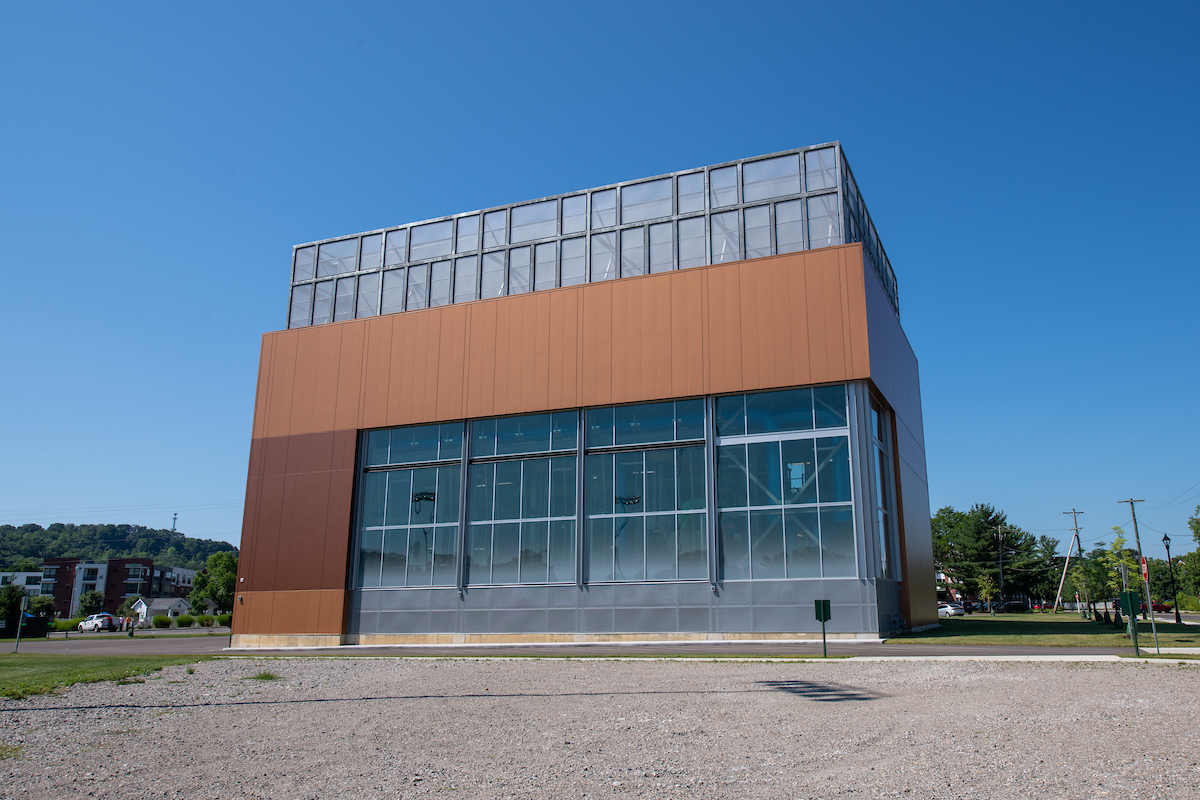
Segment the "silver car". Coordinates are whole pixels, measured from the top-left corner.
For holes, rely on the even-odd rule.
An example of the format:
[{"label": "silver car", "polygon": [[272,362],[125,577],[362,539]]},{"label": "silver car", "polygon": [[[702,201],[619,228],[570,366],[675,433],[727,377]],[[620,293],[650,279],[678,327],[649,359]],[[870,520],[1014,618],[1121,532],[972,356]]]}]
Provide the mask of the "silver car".
[{"label": "silver car", "polygon": [[965,609],[956,603],[941,603],[938,607],[938,616],[943,617],[962,616],[966,614]]}]

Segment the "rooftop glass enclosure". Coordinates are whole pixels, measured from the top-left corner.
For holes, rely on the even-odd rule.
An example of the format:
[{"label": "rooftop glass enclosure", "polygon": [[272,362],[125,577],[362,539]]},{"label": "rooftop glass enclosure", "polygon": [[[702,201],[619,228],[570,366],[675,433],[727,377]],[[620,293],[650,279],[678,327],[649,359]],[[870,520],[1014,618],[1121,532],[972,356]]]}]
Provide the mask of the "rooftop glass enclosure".
[{"label": "rooftop glass enclosure", "polygon": [[555,288],[857,242],[883,284],[898,314],[898,297],[895,276],[838,142],[752,158],[302,245],[294,247],[288,325],[294,328]]}]

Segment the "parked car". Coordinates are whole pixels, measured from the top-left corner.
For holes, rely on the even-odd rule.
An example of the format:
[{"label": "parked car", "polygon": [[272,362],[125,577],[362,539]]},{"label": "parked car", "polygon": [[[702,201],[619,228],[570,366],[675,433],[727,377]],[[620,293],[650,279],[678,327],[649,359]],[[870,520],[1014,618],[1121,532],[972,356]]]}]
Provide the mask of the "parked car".
[{"label": "parked car", "polygon": [[1027,612],[1031,609],[1026,604],[1020,601],[1008,601],[1004,603],[1002,610],[1006,613],[1018,613]]},{"label": "parked car", "polygon": [[966,614],[966,612],[961,605],[953,603],[943,603],[938,605],[938,617],[944,617],[961,616]]},{"label": "parked car", "polygon": [[77,630],[81,632],[107,630],[112,631],[117,631],[117,624],[115,618],[109,613],[92,614],[77,625]]},{"label": "parked car", "polygon": [[1152,610],[1156,613],[1161,613],[1169,611],[1171,607],[1159,602],[1155,602],[1151,604]]}]

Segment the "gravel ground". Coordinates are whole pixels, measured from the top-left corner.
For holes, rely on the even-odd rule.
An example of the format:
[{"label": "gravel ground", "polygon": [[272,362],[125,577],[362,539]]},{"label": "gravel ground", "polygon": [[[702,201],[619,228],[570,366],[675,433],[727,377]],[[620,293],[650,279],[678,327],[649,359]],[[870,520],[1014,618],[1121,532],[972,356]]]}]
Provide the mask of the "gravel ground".
[{"label": "gravel ground", "polygon": [[[49,696],[0,701],[0,743],[21,748],[19,756],[0,761],[0,798],[386,798],[426,796],[504,798],[610,797],[771,798],[1196,798],[1200,793],[1200,759],[1192,752],[1200,692],[1200,668],[1136,664],[872,662],[767,663],[569,660],[235,659],[168,668],[141,683],[81,685]],[[277,681],[249,680],[262,669],[279,674]]]}]

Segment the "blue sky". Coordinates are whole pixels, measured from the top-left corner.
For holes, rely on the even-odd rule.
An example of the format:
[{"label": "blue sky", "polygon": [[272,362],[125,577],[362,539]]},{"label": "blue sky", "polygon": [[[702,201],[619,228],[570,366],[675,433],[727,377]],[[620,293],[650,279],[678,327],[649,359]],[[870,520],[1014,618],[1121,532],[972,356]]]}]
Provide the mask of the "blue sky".
[{"label": "blue sky", "polygon": [[187,535],[239,541],[260,335],[284,325],[290,247],[296,243],[831,140],[841,139],[898,277],[904,326],[920,360],[932,507],[990,502],[1025,529],[1070,541],[1068,508],[1082,509],[1085,549],[1130,517],[1118,498],[1146,498],[1138,512],[1147,553],[1161,556],[1163,531],[1182,553],[1193,547],[1185,521],[1200,500],[1197,424],[1200,269],[1196,248],[1200,5],[1160,4],[612,3],[595,6],[544,3],[6,4],[0,11],[6,42],[0,53],[0,269],[6,284],[0,410],[0,523],[125,522],[168,528],[174,511]]}]

